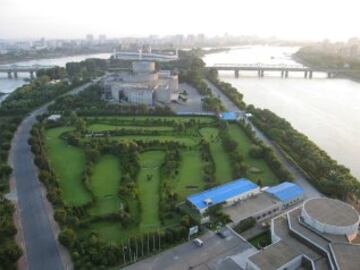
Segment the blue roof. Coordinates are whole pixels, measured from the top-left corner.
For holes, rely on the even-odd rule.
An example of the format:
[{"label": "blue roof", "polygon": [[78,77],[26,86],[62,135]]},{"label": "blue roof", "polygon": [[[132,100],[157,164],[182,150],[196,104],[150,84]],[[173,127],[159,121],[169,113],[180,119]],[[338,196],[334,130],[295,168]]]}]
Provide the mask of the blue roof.
[{"label": "blue roof", "polygon": [[259,187],[252,182],[246,179],[243,178],[236,180],[223,185],[219,186],[213,188],[200,193],[189,196],[187,199],[190,202],[198,209],[203,209],[207,207],[207,204],[203,201],[210,198],[213,205],[221,203],[233,197],[257,188]]},{"label": "blue roof", "polygon": [[303,195],[304,194],[304,190],[297,185],[293,183],[288,182],[284,182],[280,184],[269,188],[264,191],[270,194],[271,194],[281,201],[283,202],[287,202],[297,198]]},{"label": "blue roof", "polygon": [[234,121],[238,119],[238,114],[235,112],[223,112],[220,114],[220,118],[223,120],[228,121]]}]

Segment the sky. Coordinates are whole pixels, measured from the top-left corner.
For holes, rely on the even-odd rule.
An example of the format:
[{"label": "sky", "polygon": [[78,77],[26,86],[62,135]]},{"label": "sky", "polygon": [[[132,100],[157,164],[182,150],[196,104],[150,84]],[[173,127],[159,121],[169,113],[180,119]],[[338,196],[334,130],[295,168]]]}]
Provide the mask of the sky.
[{"label": "sky", "polygon": [[0,0],[0,38],[13,39],[38,38],[84,38],[87,33],[91,33],[95,35],[104,34],[111,37],[186,34],[195,34],[202,33],[208,36],[222,35],[226,33],[233,35],[255,35],[263,37],[276,36],[283,39],[304,40],[321,40],[327,38],[334,41],[339,40],[346,40],[351,37],[360,37],[360,2],[355,0],[212,0],[79,0]]}]

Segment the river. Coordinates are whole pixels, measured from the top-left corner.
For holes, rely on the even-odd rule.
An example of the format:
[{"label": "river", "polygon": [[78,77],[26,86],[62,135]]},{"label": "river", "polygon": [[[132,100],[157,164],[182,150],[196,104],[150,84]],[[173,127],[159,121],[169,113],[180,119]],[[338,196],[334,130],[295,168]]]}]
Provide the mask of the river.
[{"label": "river", "polygon": [[[97,54],[92,54],[73,56],[63,57],[59,58],[43,59],[38,59],[34,60],[24,61],[13,63],[11,65],[15,64],[24,66],[37,64],[42,65],[55,65],[59,66],[64,67],[66,63],[71,62],[78,62],[90,58],[96,58],[107,59],[110,57],[110,53],[101,53]],[[29,73],[18,73],[18,79],[13,78],[8,80],[6,73],[0,73],[0,93],[10,93],[25,83],[24,78],[29,78]],[[0,101],[4,99],[6,95],[4,96],[0,96]]]},{"label": "river", "polygon": [[[306,135],[333,158],[350,169],[354,176],[360,179],[360,84],[347,79],[327,79],[325,74],[315,73],[313,79],[303,79],[304,73],[290,73],[288,79],[282,79],[279,72],[266,72],[264,78],[258,79],[256,72],[240,72],[240,77],[236,79],[233,72],[220,72],[220,79],[230,83],[244,94],[245,102],[261,108],[267,108],[286,119],[298,130]],[[206,55],[204,60],[208,66],[218,63],[243,63],[252,64],[256,63],[277,64],[289,64],[294,65],[298,64],[291,59],[291,54],[297,51],[295,47],[246,46],[226,52]]]}]

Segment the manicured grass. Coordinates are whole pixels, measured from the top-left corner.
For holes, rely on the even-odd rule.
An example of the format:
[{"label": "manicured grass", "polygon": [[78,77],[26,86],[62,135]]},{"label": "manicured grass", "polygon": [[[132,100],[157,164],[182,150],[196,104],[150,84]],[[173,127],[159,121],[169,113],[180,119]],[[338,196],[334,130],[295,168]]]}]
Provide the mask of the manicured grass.
[{"label": "manicured grass", "polygon": [[96,202],[95,207],[91,209],[91,213],[95,215],[103,215],[111,213],[116,213],[119,211],[121,202],[118,196],[118,192],[120,181],[121,174],[119,160],[115,156],[106,155],[101,158],[98,163],[94,166],[92,175],[90,181],[90,187],[94,194],[96,198]]},{"label": "manicured grass", "polygon": [[230,135],[238,144],[238,149],[244,158],[245,163],[250,166],[249,175],[250,180],[255,182],[259,179],[263,180],[262,181],[263,185],[273,185],[279,182],[275,175],[263,159],[255,159],[250,157],[248,153],[251,147],[252,143],[248,136],[244,132],[241,127],[234,123],[229,125],[229,131]]},{"label": "manicured grass", "polygon": [[123,129],[130,130],[137,130],[156,131],[170,131],[175,130],[171,127],[163,126],[133,126],[123,125],[125,126],[120,125],[100,124],[93,124],[88,127],[88,129],[91,131],[99,132],[104,131],[110,131]]},{"label": "manicured grass", "polygon": [[96,122],[100,123],[104,123],[110,121],[115,121],[113,120],[120,121],[144,121],[148,119],[165,120],[169,121],[170,120],[174,120],[178,122],[187,122],[193,119],[194,120],[199,121],[202,123],[212,123],[215,121],[213,117],[201,116],[197,117],[191,116],[190,117],[186,116],[103,116],[99,117],[86,117],[86,119],[93,120],[97,119]]},{"label": "manicured grass", "polygon": [[45,135],[46,137],[46,144],[50,163],[55,172],[58,177],[60,187],[63,193],[63,198],[66,204],[73,206],[80,206],[86,204],[91,200],[91,196],[86,190],[82,182],[82,175],[85,164],[85,157],[83,151],[80,149],[69,145],[59,137],[60,135],[66,132],[73,130],[73,128],[67,127],[60,127],[47,130]]},{"label": "manicured grass", "polygon": [[136,135],[132,135],[130,136],[117,136],[111,137],[111,139],[116,140],[120,142],[129,141],[134,141],[139,140],[137,141],[151,142],[157,140],[161,142],[177,142],[183,144],[187,146],[196,146],[199,142],[196,138],[188,137],[167,136],[154,136]]},{"label": "manicured grass", "polygon": [[178,175],[175,180],[175,184],[174,189],[179,196],[179,200],[183,200],[189,195],[202,191],[204,188],[205,183],[203,179],[202,161],[199,151],[181,151],[181,162]]},{"label": "manicured grass", "polygon": [[200,132],[206,141],[210,143],[210,149],[215,165],[215,173],[216,181],[220,184],[225,183],[232,180],[232,170],[230,161],[228,155],[223,148],[221,140],[218,135],[220,131],[216,128],[201,128]]},{"label": "manicured grass", "polygon": [[148,151],[140,154],[140,159],[141,169],[138,178],[138,182],[139,196],[141,204],[141,218],[140,229],[156,228],[160,226],[159,217],[160,183],[160,167],[164,161],[165,155],[164,151]]}]

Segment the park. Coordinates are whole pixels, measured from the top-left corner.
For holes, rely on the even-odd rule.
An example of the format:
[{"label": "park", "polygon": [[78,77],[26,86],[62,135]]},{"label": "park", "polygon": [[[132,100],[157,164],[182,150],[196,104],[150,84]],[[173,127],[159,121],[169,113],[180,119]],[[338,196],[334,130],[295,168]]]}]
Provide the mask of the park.
[{"label": "park", "polygon": [[[235,178],[230,155],[226,149],[220,133],[226,131],[227,135],[236,145],[235,150],[239,155],[246,169],[243,175],[266,186],[275,184],[280,181],[264,159],[252,157],[249,153],[254,143],[239,123],[223,123],[215,117],[207,116],[103,116],[101,117],[79,117],[78,122],[46,127],[44,134],[45,145],[49,163],[58,180],[62,198],[66,206],[82,212],[80,223],[77,230],[78,235],[85,236],[94,232],[107,241],[120,243],[132,236],[150,232],[159,231],[179,225],[183,215],[177,208],[188,196],[205,189],[231,181]],[[115,145],[127,145],[133,157],[124,158],[115,152]],[[125,223],[116,217],[120,212],[128,217],[130,222]]]}]

